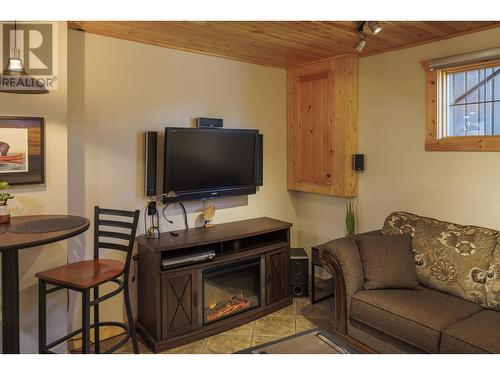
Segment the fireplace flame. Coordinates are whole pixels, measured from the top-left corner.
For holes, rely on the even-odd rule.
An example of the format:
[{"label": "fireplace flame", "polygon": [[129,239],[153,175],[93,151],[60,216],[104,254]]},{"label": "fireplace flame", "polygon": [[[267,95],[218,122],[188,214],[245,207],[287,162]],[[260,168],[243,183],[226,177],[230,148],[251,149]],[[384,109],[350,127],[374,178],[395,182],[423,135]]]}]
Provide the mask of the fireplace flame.
[{"label": "fireplace flame", "polygon": [[210,304],[206,312],[206,317],[207,321],[212,321],[220,319],[226,316],[231,315],[243,310],[247,309],[253,305],[256,305],[252,301],[246,298],[243,294],[243,292],[240,292],[239,296],[232,296],[227,299],[216,304]]}]

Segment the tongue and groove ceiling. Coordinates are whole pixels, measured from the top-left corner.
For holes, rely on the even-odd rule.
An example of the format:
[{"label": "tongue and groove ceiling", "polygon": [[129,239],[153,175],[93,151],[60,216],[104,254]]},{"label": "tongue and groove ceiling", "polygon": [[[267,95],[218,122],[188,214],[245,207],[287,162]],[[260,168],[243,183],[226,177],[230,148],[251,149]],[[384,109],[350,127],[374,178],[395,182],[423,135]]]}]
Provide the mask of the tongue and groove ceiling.
[{"label": "tongue and groove ceiling", "polygon": [[435,41],[500,26],[500,22],[494,21],[401,21],[379,22],[384,29],[374,36],[366,29],[367,39],[366,47],[358,54],[354,48],[357,39],[357,21],[132,21],[72,21],[68,23],[71,29],[169,48],[227,58],[267,66],[286,68],[339,55],[352,54],[366,56]]}]

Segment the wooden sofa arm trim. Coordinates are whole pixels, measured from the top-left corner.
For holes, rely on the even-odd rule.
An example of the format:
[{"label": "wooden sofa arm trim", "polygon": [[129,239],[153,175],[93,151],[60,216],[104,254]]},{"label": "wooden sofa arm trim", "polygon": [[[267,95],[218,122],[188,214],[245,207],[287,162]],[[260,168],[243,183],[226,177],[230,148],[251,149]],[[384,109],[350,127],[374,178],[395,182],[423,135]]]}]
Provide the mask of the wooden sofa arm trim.
[{"label": "wooden sofa arm trim", "polygon": [[340,334],[347,335],[347,320],[346,297],[346,293],[345,282],[341,267],[338,262],[329,252],[325,251],[320,255],[320,259],[323,266],[333,275],[335,282],[335,328]]}]

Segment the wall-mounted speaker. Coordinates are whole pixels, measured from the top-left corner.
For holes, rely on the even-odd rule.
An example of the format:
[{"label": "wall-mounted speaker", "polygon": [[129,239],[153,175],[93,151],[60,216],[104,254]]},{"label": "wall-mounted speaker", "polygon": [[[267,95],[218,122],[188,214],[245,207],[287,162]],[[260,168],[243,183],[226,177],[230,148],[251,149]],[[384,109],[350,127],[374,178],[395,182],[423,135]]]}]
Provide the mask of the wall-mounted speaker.
[{"label": "wall-mounted speaker", "polygon": [[144,178],[145,184],[145,196],[157,196],[157,163],[158,141],[157,143],[158,136],[158,132],[148,131],[145,134],[145,164],[144,168],[145,174]]},{"label": "wall-mounted speaker", "polygon": [[353,170],[358,171],[363,171],[365,167],[364,166],[364,154],[354,154],[353,157],[352,162],[353,166]]},{"label": "wall-mounted speaker", "polygon": [[256,136],[255,149],[255,172],[256,186],[263,186],[263,135],[261,134],[257,134]]},{"label": "wall-mounted speaker", "polygon": [[200,118],[197,118],[197,126],[199,127],[218,128],[222,128],[223,126],[223,119],[198,117]]}]

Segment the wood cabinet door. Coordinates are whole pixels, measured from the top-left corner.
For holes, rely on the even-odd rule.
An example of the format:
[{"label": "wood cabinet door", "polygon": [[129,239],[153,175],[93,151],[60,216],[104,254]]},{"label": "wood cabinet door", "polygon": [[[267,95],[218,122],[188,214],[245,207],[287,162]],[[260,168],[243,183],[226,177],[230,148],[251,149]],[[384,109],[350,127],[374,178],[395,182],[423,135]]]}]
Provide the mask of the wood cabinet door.
[{"label": "wood cabinet door", "polygon": [[352,156],[356,153],[357,143],[357,58],[353,56],[345,56],[289,69],[287,73],[287,189],[347,197],[355,196],[357,191],[357,177],[352,168]]},{"label": "wood cabinet door", "polygon": [[164,339],[176,336],[194,330],[198,328],[197,299],[197,271],[182,271],[180,272],[166,273],[162,275],[162,338]]},{"label": "wood cabinet door", "polygon": [[289,248],[287,247],[266,254],[266,304],[272,304],[287,297],[289,294],[288,278],[289,266]]},{"label": "wood cabinet door", "polygon": [[306,72],[294,77],[295,94],[294,105],[296,124],[294,131],[295,139],[296,182],[303,183],[331,185],[333,176],[333,94],[333,73],[330,69],[314,73]]}]

